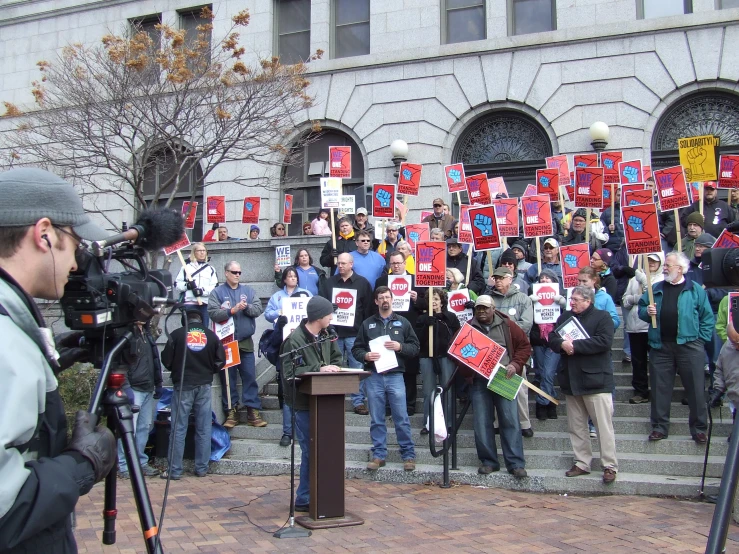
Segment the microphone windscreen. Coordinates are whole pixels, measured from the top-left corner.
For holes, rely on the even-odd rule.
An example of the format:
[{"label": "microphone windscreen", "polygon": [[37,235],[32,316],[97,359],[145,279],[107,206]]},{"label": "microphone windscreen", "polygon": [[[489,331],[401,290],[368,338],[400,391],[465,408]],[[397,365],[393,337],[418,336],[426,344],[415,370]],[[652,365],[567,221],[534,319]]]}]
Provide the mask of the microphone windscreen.
[{"label": "microphone windscreen", "polygon": [[163,209],[148,209],[143,211],[136,223],[137,226],[143,227],[143,231],[136,242],[144,248],[151,251],[157,250],[175,243],[180,239],[185,231],[183,218],[180,213],[174,210],[165,208]]}]

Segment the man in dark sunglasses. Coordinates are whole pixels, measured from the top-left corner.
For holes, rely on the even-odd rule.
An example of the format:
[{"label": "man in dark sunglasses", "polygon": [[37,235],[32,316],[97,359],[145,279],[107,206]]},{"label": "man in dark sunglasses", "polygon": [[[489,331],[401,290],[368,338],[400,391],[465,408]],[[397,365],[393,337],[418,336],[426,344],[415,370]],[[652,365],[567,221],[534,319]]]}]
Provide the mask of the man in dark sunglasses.
[{"label": "man in dark sunglasses", "polygon": [[354,271],[369,281],[370,286],[374,289],[376,281],[383,275],[387,274],[385,259],[379,254],[371,250],[372,241],[373,237],[367,231],[362,231],[357,234],[356,238],[357,250],[351,253],[354,261]]},{"label": "man in dark sunglasses", "polygon": [[428,222],[431,229],[438,228],[444,232],[446,238],[451,238],[454,225],[454,219],[452,215],[444,213],[444,202],[441,198],[437,198],[432,201],[433,209],[433,213],[422,220],[422,222]]}]

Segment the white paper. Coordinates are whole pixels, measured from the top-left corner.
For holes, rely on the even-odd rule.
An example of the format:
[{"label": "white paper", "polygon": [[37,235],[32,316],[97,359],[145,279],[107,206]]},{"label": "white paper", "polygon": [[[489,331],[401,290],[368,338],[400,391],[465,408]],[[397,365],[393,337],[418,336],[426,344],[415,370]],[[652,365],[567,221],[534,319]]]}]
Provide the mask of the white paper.
[{"label": "white paper", "polygon": [[398,367],[397,357],[394,351],[385,348],[384,343],[392,339],[388,335],[384,335],[369,341],[370,352],[375,352],[380,354],[380,359],[374,362],[376,371],[382,373]]}]

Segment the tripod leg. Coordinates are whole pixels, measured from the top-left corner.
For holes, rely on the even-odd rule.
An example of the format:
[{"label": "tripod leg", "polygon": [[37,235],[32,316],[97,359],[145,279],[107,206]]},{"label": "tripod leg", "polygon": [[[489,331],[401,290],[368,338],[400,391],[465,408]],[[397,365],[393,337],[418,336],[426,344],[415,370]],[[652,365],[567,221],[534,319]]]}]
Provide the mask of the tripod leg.
[{"label": "tripod leg", "polygon": [[[104,504],[103,516],[104,524],[102,539],[103,544],[110,545],[115,544],[116,540],[117,494],[117,480],[118,464],[116,463],[105,479]],[[116,416],[112,414],[108,414],[107,421],[107,426],[117,437],[117,420]]]}]

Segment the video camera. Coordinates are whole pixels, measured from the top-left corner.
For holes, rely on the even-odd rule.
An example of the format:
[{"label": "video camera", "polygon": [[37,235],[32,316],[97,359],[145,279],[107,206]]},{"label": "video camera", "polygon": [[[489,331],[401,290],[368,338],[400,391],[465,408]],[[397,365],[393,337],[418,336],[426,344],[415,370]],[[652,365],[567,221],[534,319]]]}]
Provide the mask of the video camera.
[{"label": "video camera", "polygon": [[[704,251],[701,258],[701,262],[703,273],[703,280],[706,288],[725,288],[736,290],[739,288],[739,248],[712,248]],[[733,297],[729,306],[729,310],[731,314],[734,325],[734,329],[739,333],[739,299]]]}]

